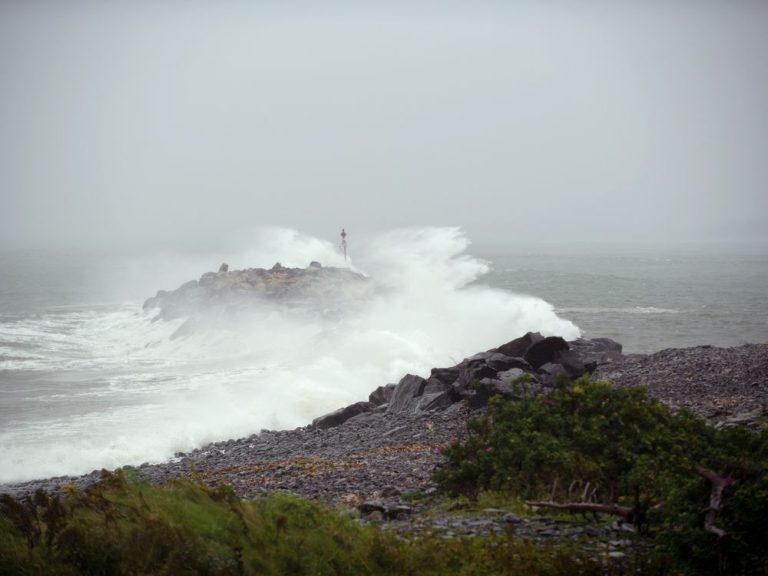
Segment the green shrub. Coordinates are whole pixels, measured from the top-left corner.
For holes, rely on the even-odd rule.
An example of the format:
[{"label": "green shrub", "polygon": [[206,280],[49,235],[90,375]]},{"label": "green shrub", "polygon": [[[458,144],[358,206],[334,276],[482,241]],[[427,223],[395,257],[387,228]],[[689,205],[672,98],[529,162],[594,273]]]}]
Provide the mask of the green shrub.
[{"label": "green shrub", "polygon": [[[695,572],[750,570],[756,565],[768,571],[768,433],[738,429],[718,430],[686,411],[676,413],[647,395],[643,388],[615,389],[609,383],[591,381],[586,377],[560,386],[553,393],[511,401],[494,398],[484,416],[470,421],[468,440],[445,448],[446,463],[434,475],[445,492],[476,498],[482,490],[502,491],[531,500],[583,501],[622,505],[631,509],[638,524],[652,523],[653,535]],[[724,506],[715,523],[729,534],[722,540],[704,530],[704,518],[712,486],[696,473],[697,465],[734,479],[723,491]]]}]

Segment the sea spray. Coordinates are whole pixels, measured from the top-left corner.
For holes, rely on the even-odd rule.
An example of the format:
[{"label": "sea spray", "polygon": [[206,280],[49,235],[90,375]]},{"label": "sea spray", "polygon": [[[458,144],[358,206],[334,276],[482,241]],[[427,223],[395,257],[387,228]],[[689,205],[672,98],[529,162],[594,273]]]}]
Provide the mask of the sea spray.
[{"label": "sea spray", "polygon": [[[368,276],[373,287],[367,299],[346,302],[342,293],[335,314],[316,309],[311,301],[300,307],[261,303],[232,315],[219,315],[176,340],[170,337],[184,320],[153,321],[154,311],[143,312],[138,302],[113,309],[80,309],[33,317],[0,327],[2,343],[26,341],[31,347],[21,359],[1,361],[0,368],[18,379],[14,416],[0,423],[0,481],[13,481],[165,459],[210,441],[249,435],[263,428],[284,428],[305,425],[314,417],[367,396],[377,385],[396,381],[406,373],[426,374],[431,367],[452,365],[468,355],[498,345],[530,330],[574,339],[580,332],[572,323],[557,316],[548,302],[491,288],[479,283],[489,266],[466,253],[470,241],[456,227],[397,230],[370,238],[358,238],[350,231],[350,266]],[[326,265],[344,266],[343,258],[336,244],[285,229],[257,230],[252,243],[243,253],[226,255],[231,268],[270,267],[276,260],[287,266],[305,266],[314,259]]]}]

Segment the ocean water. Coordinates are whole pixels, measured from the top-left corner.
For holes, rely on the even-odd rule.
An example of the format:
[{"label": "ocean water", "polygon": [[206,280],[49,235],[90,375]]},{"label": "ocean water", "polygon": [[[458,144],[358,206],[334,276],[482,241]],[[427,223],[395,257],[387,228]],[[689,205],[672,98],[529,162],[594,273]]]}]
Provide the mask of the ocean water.
[{"label": "ocean water", "polygon": [[621,342],[628,353],[651,353],[665,348],[703,345],[730,346],[758,342],[768,342],[768,255],[731,253],[715,254],[646,251],[627,254],[577,254],[573,255],[533,254],[497,254],[488,256],[494,268],[481,280],[493,286],[519,293],[534,294],[554,304],[557,315],[575,322],[586,338],[609,337]]},{"label": "ocean water", "polygon": [[162,460],[211,441],[248,435],[261,429],[299,426],[336,407],[364,398],[378,385],[396,381],[407,372],[426,374],[431,367],[450,365],[475,352],[495,346],[532,329],[570,338],[608,336],[623,343],[627,352],[650,352],[667,347],[703,344],[728,345],[768,340],[768,257],[751,255],[662,255],[649,253],[617,255],[470,254],[468,240],[456,229],[401,230],[370,239],[353,253],[352,267],[369,275],[376,288],[369,300],[352,304],[339,295],[340,314],[327,315],[309,305],[301,310],[266,305],[219,321],[181,338],[170,338],[183,321],[153,321],[157,311],[145,311],[140,304],[158,289],[172,289],[227,260],[232,268],[269,267],[277,260],[288,266],[304,266],[313,259],[328,265],[345,265],[336,245],[289,231],[266,231],[242,254],[125,257],[54,253],[0,253],[0,304],[0,483],[17,481]]}]

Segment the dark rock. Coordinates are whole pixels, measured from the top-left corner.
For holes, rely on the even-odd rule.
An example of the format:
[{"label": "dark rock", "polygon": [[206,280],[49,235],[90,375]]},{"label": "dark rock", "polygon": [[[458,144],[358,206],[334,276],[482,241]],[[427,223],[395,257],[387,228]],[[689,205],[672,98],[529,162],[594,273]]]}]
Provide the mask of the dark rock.
[{"label": "dark rock", "polygon": [[369,402],[358,402],[319,417],[312,421],[312,426],[319,429],[326,429],[338,426],[355,416],[371,410],[374,406]]},{"label": "dark rock", "polygon": [[609,338],[597,338],[589,340],[578,339],[569,343],[570,348],[578,357],[580,361],[591,374],[597,367],[606,364],[619,361],[624,358],[621,344]]},{"label": "dark rock", "polygon": [[557,361],[572,377],[577,377],[587,372],[587,369],[576,352],[569,350],[565,350],[559,354]]},{"label": "dark rock", "polygon": [[420,398],[414,410],[426,412],[434,410],[442,410],[450,406],[462,398],[451,389],[442,392],[430,393],[424,393]]},{"label": "dark rock", "polygon": [[375,406],[380,406],[389,402],[394,392],[396,385],[394,384],[386,384],[375,389],[369,396],[368,401]]},{"label": "dark rock", "polygon": [[435,380],[448,385],[451,385],[458,379],[460,371],[458,367],[453,367],[449,368],[432,368],[429,380]]},{"label": "dark rock", "polygon": [[564,352],[569,350],[568,345],[564,339],[560,337],[547,337],[533,344],[525,354],[524,358],[535,370],[547,363],[559,363],[560,355]]},{"label": "dark rock", "polygon": [[454,385],[455,388],[461,389],[465,388],[470,382],[474,380],[478,381],[484,378],[492,378],[496,376],[497,370],[486,364],[485,359],[476,359],[472,360],[466,360],[458,365],[459,371],[459,375]]},{"label": "dark rock", "polygon": [[562,364],[549,362],[538,368],[538,374],[546,377],[547,382],[551,382],[559,376],[565,376],[569,375],[569,373]]},{"label": "dark rock", "polygon": [[496,379],[508,384],[513,380],[518,378],[527,372],[519,368],[511,368],[497,374]]},{"label": "dark rock", "polygon": [[507,512],[502,518],[503,521],[509,524],[519,524],[523,522],[523,519],[519,516],[511,512]]},{"label": "dark rock", "polygon": [[377,511],[383,514],[386,510],[385,506],[382,502],[378,501],[366,501],[356,506],[362,515],[367,515]]},{"label": "dark rock", "polygon": [[474,409],[486,406],[491,398],[498,395],[510,399],[515,399],[517,396],[509,384],[496,379],[484,378],[477,383],[472,394],[468,395],[468,401],[469,407]]},{"label": "dark rock", "polygon": [[528,332],[523,336],[509,342],[493,350],[493,352],[497,352],[512,357],[524,357],[530,348],[536,343],[544,339],[544,337],[539,333]]},{"label": "dark rock", "polygon": [[228,272],[229,268],[228,264],[226,263],[222,263],[219,268],[218,272],[220,273],[224,273]]},{"label": "dark rock", "polygon": [[309,265],[309,268],[312,269],[321,269],[322,267],[321,263],[320,263],[316,261],[311,261]]},{"label": "dark rock", "polygon": [[388,412],[410,412],[414,411],[418,403],[417,398],[423,394],[426,383],[425,379],[415,375],[409,374],[402,378],[395,388],[389,403]]},{"label": "dark rock", "polygon": [[495,353],[486,359],[486,363],[492,368],[498,372],[507,370],[511,368],[517,368],[527,372],[533,371],[532,366],[527,361],[522,358],[516,357],[511,357],[501,353]]},{"label": "dark rock", "polygon": [[427,382],[423,392],[423,394],[434,394],[443,392],[452,389],[452,385],[444,382],[438,379],[431,375],[427,380]]}]

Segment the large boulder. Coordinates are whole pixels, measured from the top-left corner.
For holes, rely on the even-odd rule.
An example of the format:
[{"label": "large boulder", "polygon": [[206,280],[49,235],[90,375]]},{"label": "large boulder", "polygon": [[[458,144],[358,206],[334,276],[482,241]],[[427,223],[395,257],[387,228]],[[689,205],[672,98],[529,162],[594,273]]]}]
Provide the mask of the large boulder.
[{"label": "large boulder", "polygon": [[547,337],[534,343],[524,355],[524,358],[535,370],[547,363],[558,363],[561,354],[569,350],[569,346],[563,338],[555,336],[556,337]]},{"label": "large boulder", "polygon": [[447,368],[432,368],[429,381],[435,381],[450,386],[458,379],[460,370],[457,366]]},{"label": "large boulder", "polygon": [[513,368],[517,368],[529,372],[534,371],[532,367],[525,359],[518,357],[511,357],[501,353],[495,353],[486,359],[486,363],[495,370],[500,371],[504,371]]},{"label": "large boulder", "polygon": [[411,412],[415,411],[418,404],[418,399],[423,393],[426,386],[427,382],[424,378],[414,375],[409,374],[402,378],[395,388],[389,403],[388,412]]},{"label": "large boulder", "polygon": [[369,396],[368,401],[375,406],[380,406],[390,402],[396,386],[395,384],[386,384],[375,389]]},{"label": "large boulder", "polygon": [[621,344],[609,338],[596,338],[591,340],[579,339],[569,342],[570,350],[574,352],[585,367],[587,371],[591,373],[599,366],[622,360],[624,357]]},{"label": "large boulder", "polygon": [[371,402],[358,402],[350,405],[314,419],[311,426],[320,429],[326,429],[335,427],[342,424],[353,417],[363,413],[371,411],[374,406]]},{"label": "large boulder", "polygon": [[472,392],[467,397],[467,401],[470,408],[474,409],[486,406],[492,397],[499,396],[509,399],[513,399],[518,397],[509,383],[498,379],[490,378],[484,378],[476,383]]},{"label": "large boulder", "polygon": [[415,411],[420,412],[427,412],[435,410],[444,410],[456,402],[461,399],[452,389],[441,391],[443,392],[426,393],[419,397],[415,407]]},{"label": "large boulder", "polygon": [[545,338],[538,332],[529,332],[524,335],[492,350],[494,352],[500,353],[507,356],[523,358],[531,347]]},{"label": "large boulder", "polygon": [[497,370],[486,363],[486,358],[481,358],[475,357],[472,359],[466,360],[459,364],[459,375],[454,385],[460,388],[466,387],[471,381],[478,381],[484,378],[491,377],[495,377]]}]

